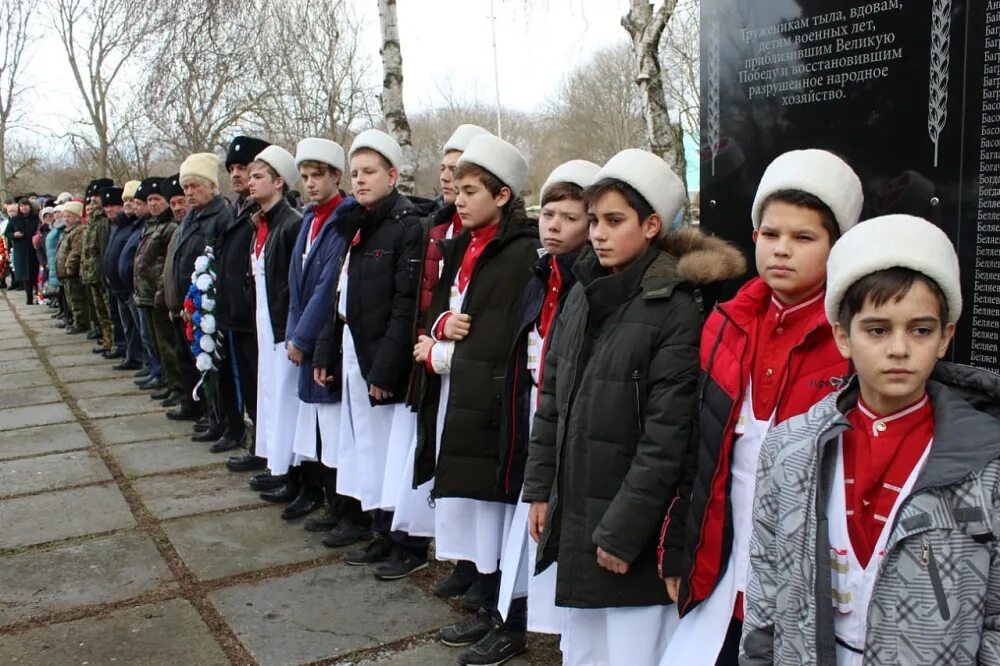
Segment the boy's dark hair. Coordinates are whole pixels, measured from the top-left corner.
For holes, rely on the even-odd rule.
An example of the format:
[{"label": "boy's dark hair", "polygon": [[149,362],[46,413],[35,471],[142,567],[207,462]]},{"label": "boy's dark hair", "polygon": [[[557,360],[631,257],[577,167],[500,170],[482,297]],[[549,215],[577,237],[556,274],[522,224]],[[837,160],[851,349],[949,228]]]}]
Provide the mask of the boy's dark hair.
[{"label": "boy's dark hair", "polygon": [[540,203],[542,207],[549,203],[567,200],[583,201],[583,194],[584,188],[574,183],[566,182],[556,182],[547,189]]},{"label": "boy's dark hair", "polygon": [[814,195],[800,189],[783,189],[775,192],[766,197],[760,208],[761,219],[769,204],[778,201],[816,211],[820,215],[823,228],[827,231],[831,246],[840,238],[841,234],[840,228],[832,211],[823,201]]},{"label": "boy's dark hair", "polygon": [[298,168],[305,167],[315,169],[323,174],[329,173],[334,174],[339,171],[337,168],[325,162],[314,160],[305,160],[298,163]]},{"label": "boy's dark hair", "polygon": [[845,330],[849,330],[851,321],[868,301],[877,308],[891,301],[897,302],[905,296],[916,282],[922,282],[934,293],[939,305],[939,316],[942,323],[947,322],[948,307],[946,297],[937,282],[923,273],[909,268],[893,267],[869,274],[853,283],[847,290],[842,300],[838,314],[838,322]]},{"label": "boy's dark hair", "polygon": [[[264,167],[272,179],[272,181],[282,176],[267,162],[263,160],[253,160],[248,166],[248,171],[256,167]],[[289,187],[288,183],[283,180],[282,195],[286,195],[288,193]]]},{"label": "boy's dark hair", "polygon": [[[596,201],[610,192],[617,192],[625,198],[629,206],[637,212],[641,224],[655,212],[653,208],[643,196],[629,184],[621,180],[613,178],[605,178],[584,189],[583,194],[585,203],[588,208]],[[666,225],[672,224],[672,220],[663,220],[661,224]]]},{"label": "boy's dark hair", "polygon": [[[466,177],[474,177],[479,179],[490,193],[494,197],[498,196],[504,187],[509,187],[503,181],[490,171],[476,164],[469,162],[465,162],[458,165],[454,174],[454,179],[457,180]],[[513,200],[513,190],[511,190],[512,195],[510,200]]]}]

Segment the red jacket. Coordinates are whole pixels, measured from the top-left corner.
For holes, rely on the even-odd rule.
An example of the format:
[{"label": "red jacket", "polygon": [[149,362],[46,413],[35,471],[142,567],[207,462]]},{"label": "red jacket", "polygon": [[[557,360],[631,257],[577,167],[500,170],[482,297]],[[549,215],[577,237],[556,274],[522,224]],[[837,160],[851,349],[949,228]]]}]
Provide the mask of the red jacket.
[{"label": "red jacket", "polygon": [[[752,354],[750,342],[760,319],[767,311],[773,293],[760,277],[751,280],[729,301],[716,307],[704,325],[700,351],[701,373],[697,423],[682,484],[668,511],[661,533],[660,554],[661,576],[681,576],[681,589],[677,609],[683,615],[709,596],[726,570],[731,552],[733,535],[729,491],[731,457],[734,440],[734,430],[751,372]],[[775,423],[803,412],[846,381],[850,366],[835,346],[830,326],[820,308],[793,345],[784,382],[776,404]]]},{"label": "red jacket", "polygon": [[424,256],[420,292],[418,326],[418,334],[424,334],[429,323],[423,321],[423,316],[429,309],[433,292],[440,275],[442,256],[439,243],[446,238],[446,234],[452,223],[457,210],[453,204],[446,204],[428,219],[428,228]]}]

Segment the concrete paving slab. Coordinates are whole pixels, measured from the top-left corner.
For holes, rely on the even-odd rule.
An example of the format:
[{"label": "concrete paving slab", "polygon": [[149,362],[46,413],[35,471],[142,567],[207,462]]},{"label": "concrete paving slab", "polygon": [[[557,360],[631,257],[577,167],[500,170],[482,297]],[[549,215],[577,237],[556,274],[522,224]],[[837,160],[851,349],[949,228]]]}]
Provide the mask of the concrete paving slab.
[{"label": "concrete paving slab", "polygon": [[38,495],[0,501],[0,548],[6,549],[97,533],[134,526],[134,520],[122,495],[116,486],[107,485],[52,492]]},{"label": "concrete paving slab", "polygon": [[84,619],[40,628],[4,638],[0,645],[0,663],[17,663],[21,666],[51,666],[55,664],[126,664],[131,666],[197,665],[202,666],[224,666],[230,663],[193,607],[187,601],[175,600],[123,610],[104,617]]},{"label": "concrete paving slab", "polygon": [[109,365],[109,361],[100,355],[90,352],[89,348],[86,350],[81,350],[74,346],[68,346],[64,347],[57,347],[46,352],[50,362],[55,368],[66,367],[100,365],[105,368]]},{"label": "concrete paving slab", "polygon": [[91,451],[81,450],[71,452],[0,462],[0,496],[12,496],[93,482],[112,480],[112,476],[98,455]]},{"label": "concrete paving slab", "polygon": [[[446,604],[432,601],[431,597],[408,581],[386,583],[375,580],[367,567],[351,567],[337,563],[254,585],[239,586],[210,593],[209,597],[261,666],[308,662],[342,655],[431,630],[461,619]],[[359,612],[359,609],[372,609],[378,612]]]},{"label": "concrete paving slab", "polygon": [[125,372],[112,370],[109,361],[105,361],[101,364],[87,365],[55,368],[57,375],[62,382],[67,383],[79,381],[88,381],[102,379],[109,379],[121,377],[132,377],[132,371]]},{"label": "concrete paving slab", "polygon": [[0,389],[0,409],[38,404],[44,404],[63,401],[58,391],[53,386],[40,386],[42,387],[7,389]]},{"label": "concrete paving slab", "polygon": [[170,421],[161,413],[150,413],[127,416],[98,419],[93,422],[105,442],[109,444],[115,444],[158,439],[170,439],[189,434],[191,430],[191,422]]},{"label": "concrete paving slab", "polygon": [[74,382],[65,385],[69,392],[77,399],[126,394],[139,394],[140,390],[135,386],[132,376],[124,377],[125,373],[116,373],[115,376],[94,380]]},{"label": "concrete paving slab", "polygon": [[12,360],[0,361],[0,374],[24,372],[39,372],[44,374],[44,370],[40,361],[32,355],[32,357]]},{"label": "concrete paving slab", "polygon": [[[0,348],[0,361],[5,361],[18,360],[27,358],[32,359],[37,359],[37,355],[30,346],[23,342],[18,347],[8,348],[9,349]],[[0,331],[0,337],[7,335]]]},{"label": "concrete paving slab", "polygon": [[4,409],[0,410],[0,430],[6,430],[74,421],[75,417],[64,402],[42,405],[33,405]]},{"label": "concrete paving slab", "polygon": [[150,537],[136,533],[123,533],[39,552],[32,552],[0,558],[0,623],[8,623],[43,614],[78,607],[125,600],[157,587],[171,579],[169,571]]},{"label": "concrete paving slab", "polygon": [[38,455],[61,451],[77,450],[89,447],[91,443],[85,432],[77,422],[41,426],[8,431],[0,431],[0,460],[10,458],[32,455]]},{"label": "concrete paving slab", "polygon": [[161,418],[166,419],[163,415],[165,411],[158,402],[150,400],[147,394],[141,394],[109,397],[107,396],[81,399],[78,404],[82,411],[91,418],[99,418],[156,412]]},{"label": "concrete paving slab", "polygon": [[7,373],[0,373],[0,388],[7,389],[16,389],[33,388],[46,386],[50,386],[52,382],[49,376],[46,372],[32,371],[27,372]]},{"label": "concrete paving slab", "polygon": [[[356,666],[425,666],[441,664],[456,664],[456,658],[461,649],[447,647],[439,642],[435,642],[419,645],[408,650],[365,661],[358,662]],[[527,657],[527,653],[505,663],[511,666],[527,666],[532,663]],[[529,636],[529,650],[531,640]]]},{"label": "concrete paving slab", "polygon": [[215,467],[179,475],[155,476],[134,480],[133,486],[142,498],[145,505],[156,518],[164,519],[257,504],[261,502],[257,494],[250,490],[247,483],[250,474],[235,474],[224,468]]},{"label": "concrete paving slab", "polygon": [[111,453],[121,466],[125,476],[133,477],[167,472],[194,467],[201,467],[220,464],[225,462],[228,454],[213,454],[208,451],[209,444],[193,442],[186,436],[181,438],[122,444],[111,447]]},{"label": "concrete paving slab", "polygon": [[302,527],[302,520],[289,523],[280,519],[280,507],[267,507],[220,515],[183,518],[163,524],[168,536],[185,562],[199,578],[206,580],[273,566],[305,561],[336,552],[321,545],[322,534],[306,532]]}]

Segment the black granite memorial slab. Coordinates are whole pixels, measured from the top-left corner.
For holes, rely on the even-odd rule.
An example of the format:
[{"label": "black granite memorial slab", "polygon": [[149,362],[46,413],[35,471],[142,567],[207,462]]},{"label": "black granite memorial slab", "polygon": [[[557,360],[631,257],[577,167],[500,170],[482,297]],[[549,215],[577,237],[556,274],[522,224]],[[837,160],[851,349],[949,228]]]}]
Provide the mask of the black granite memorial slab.
[{"label": "black granite memorial slab", "polygon": [[812,147],[830,150],[849,160],[864,182],[865,204],[862,219],[892,213],[919,214],[940,226],[957,246],[962,267],[964,309],[951,360],[1000,371],[1000,0],[704,0],[702,4],[702,117],[701,222],[707,230],[739,243],[752,256],[750,209],[758,180],[769,162],[785,150]]}]

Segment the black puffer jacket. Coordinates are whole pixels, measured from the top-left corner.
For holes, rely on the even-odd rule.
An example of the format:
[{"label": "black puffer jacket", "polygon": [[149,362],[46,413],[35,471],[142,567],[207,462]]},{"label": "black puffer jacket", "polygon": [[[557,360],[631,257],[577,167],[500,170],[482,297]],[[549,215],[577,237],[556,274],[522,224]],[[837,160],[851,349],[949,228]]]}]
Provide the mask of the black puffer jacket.
[{"label": "black puffer jacket", "polygon": [[[301,225],[302,215],[289,204],[287,198],[282,197],[267,213],[268,234],[264,247],[264,265],[269,315],[275,342],[282,342],[285,338],[288,314],[289,294],[289,269],[295,245]],[[255,226],[259,225],[260,210],[251,219]],[[255,307],[256,299],[252,298],[251,303]]]},{"label": "black puffer jacket", "polygon": [[[537,223],[527,217],[523,202],[518,199],[509,205],[494,239],[488,243],[477,262],[465,294],[462,311],[471,316],[471,334],[456,344],[452,360],[446,419],[436,462],[435,451],[436,420],[441,386],[440,376],[427,373],[418,415],[418,444],[415,466],[415,486],[435,478],[433,495],[437,497],[462,497],[487,501],[516,502],[516,494],[497,490],[496,483],[500,460],[500,436],[501,402],[506,381],[507,359],[517,331],[517,309],[537,258],[538,238]],[[440,243],[445,263],[426,319],[431,322],[448,309],[451,289],[471,237],[465,232],[458,237]]]},{"label": "black puffer jacket", "polygon": [[[419,274],[421,231],[419,210],[407,197],[394,190],[373,209],[358,207],[345,216],[342,228],[349,238],[360,231],[358,242],[349,249],[348,269],[347,318],[362,374],[367,383],[392,392],[394,396],[379,401],[369,398],[373,405],[399,403],[405,398],[407,380],[412,366],[413,332]],[[336,321],[338,314],[334,312],[319,339],[313,357],[314,368],[331,366],[331,355],[340,353],[341,328]]]},{"label": "black puffer jacket", "polygon": [[219,327],[225,330],[248,333],[255,331],[252,276],[250,259],[255,229],[250,218],[259,211],[259,204],[250,200],[241,200],[234,209],[235,217],[232,223],[223,228],[213,245],[217,278],[217,304],[216,317]]},{"label": "black puffer jacket", "polygon": [[[547,352],[539,405],[533,424],[523,490],[524,501],[548,501],[547,523],[538,551],[538,572],[558,560],[556,603],[563,606],[589,608],[662,605],[670,603],[657,571],[656,548],[660,519],[679,481],[695,415],[699,341],[703,317],[696,285],[705,274],[713,275],[711,255],[699,255],[707,265],[690,266],[655,246],[620,273],[610,274],[600,267],[596,254],[587,249],[574,267],[578,282],[567,298]],[[614,574],[597,565],[597,546],[630,564],[627,575]]]},{"label": "black puffer jacket", "polygon": [[194,208],[190,210],[175,233],[176,242],[172,259],[172,273],[174,280],[175,292],[183,302],[191,283],[191,277],[197,257],[203,254],[207,243],[213,242],[221,235],[222,231],[233,223],[234,219],[232,209],[222,196],[217,194],[205,207],[199,210]]}]

